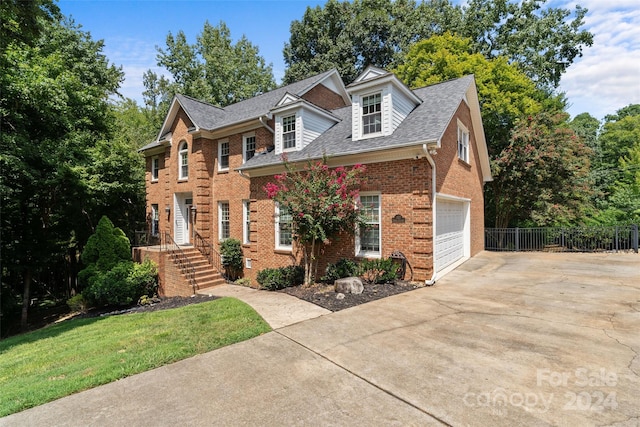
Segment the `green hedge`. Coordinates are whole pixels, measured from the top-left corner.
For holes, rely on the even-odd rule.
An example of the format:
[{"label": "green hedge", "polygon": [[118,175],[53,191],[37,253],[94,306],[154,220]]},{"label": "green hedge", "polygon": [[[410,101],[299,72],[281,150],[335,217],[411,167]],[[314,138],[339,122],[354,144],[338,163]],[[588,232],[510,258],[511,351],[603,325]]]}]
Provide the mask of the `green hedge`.
[{"label": "green hedge", "polygon": [[257,280],[263,289],[272,290],[277,290],[297,285],[302,284],[304,280],[304,268],[300,266],[287,266],[289,267],[273,268],[269,268],[259,271],[257,275]]}]

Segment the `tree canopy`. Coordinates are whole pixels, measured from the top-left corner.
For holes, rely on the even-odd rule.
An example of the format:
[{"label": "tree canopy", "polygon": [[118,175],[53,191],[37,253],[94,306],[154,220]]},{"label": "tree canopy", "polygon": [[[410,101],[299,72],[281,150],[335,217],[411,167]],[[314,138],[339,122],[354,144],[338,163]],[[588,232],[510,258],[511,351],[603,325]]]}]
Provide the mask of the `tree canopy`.
[{"label": "tree canopy", "polygon": [[175,36],[170,32],[166,39],[166,48],[157,47],[157,64],[167,70],[171,76],[170,80],[149,70],[144,75],[145,92],[143,93],[146,106],[153,110],[159,109],[159,116],[164,115],[168,104],[177,92],[219,106],[225,106],[276,88],[271,64],[267,65],[263,57],[259,55],[259,49],[243,36],[234,44],[232,40],[230,30],[224,22],[220,22],[218,26],[213,26],[207,21],[194,44],[189,44],[182,29]]},{"label": "tree canopy", "polygon": [[417,43],[410,48],[403,63],[394,71],[409,87],[418,87],[471,74],[475,75],[494,181],[487,184],[485,217],[497,227],[506,227],[516,222],[528,221],[542,225],[550,225],[556,222],[567,222],[580,216],[579,204],[584,201],[587,189],[585,185],[589,162],[583,162],[590,152],[567,126],[568,115],[562,114],[564,103],[562,97],[555,97],[542,90],[516,66],[508,63],[505,57],[489,59],[479,53],[474,53],[471,39],[446,33]]},{"label": "tree canopy", "polygon": [[384,68],[396,67],[404,62],[404,56],[413,43],[448,32],[471,39],[472,52],[481,54],[487,58],[505,57],[509,64],[516,64],[538,87],[549,90],[558,86],[562,74],[582,52],[582,48],[592,44],[593,34],[581,29],[587,10],[578,6],[574,11],[562,8],[544,7],[547,0],[527,0],[520,2],[505,0],[473,0],[464,7],[454,5],[450,0],[434,0],[418,3],[413,0],[356,0],[344,2],[329,0],[325,5],[307,8],[301,20],[292,21],[290,39],[285,45],[283,53],[287,68],[284,81],[288,83],[336,67],[346,83],[351,82],[368,64]]},{"label": "tree canopy", "polygon": [[[37,16],[38,30],[28,37],[8,32],[10,39],[4,40],[0,59],[4,70],[0,77],[1,90],[0,107],[0,167],[3,172],[0,178],[0,196],[2,200],[2,278],[12,291],[23,291],[23,326],[25,326],[31,283],[55,283],[59,286],[69,282],[59,275],[65,272],[66,263],[75,262],[74,252],[87,238],[100,215],[102,195],[94,192],[95,198],[89,197],[90,184],[85,173],[97,157],[93,147],[109,138],[114,123],[109,97],[116,94],[123,77],[122,71],[109,63],[102,53],[103,43],[94,40],[71,21],[53,12],[57,9],[47,2],[37,2],[40,12]],[[3,1],[2,14],[11,13],[15,16],[26,16],[34,10],[32,2],[11,2],[9,9]],[[121,177],[103,177],[107,183]]]},{"label": "tree canopy", "polygon": [[640,218],[640,104],[631,104],[618,110],[615,114],[607,115],[598,138],[599,155],[596,159],[594,172],[599,192],[596,202],[597,209],[594,219],[599,223],[638,222]]}]

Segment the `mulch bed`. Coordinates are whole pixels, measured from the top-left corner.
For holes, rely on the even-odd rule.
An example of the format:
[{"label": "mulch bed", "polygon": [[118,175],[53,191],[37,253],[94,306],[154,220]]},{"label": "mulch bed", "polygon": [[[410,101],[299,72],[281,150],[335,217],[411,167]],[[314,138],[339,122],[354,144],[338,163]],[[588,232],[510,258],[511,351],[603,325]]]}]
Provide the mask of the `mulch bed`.
[{"label": "mulch bed", "polygon": [[[296,297],[332,311],[338,311],[383,298],[416,289],[425,285],[414,282],[398,281],[394,284],[364,284],[364,290],[362,294],[340,294],[345,296],[340,299],[333,285],[320,283],[309,285],[303,285],[286,288],[279,291]],[[98,310],[91,310],[87,313],[75,316],[77,318],[92,317],[147,312],[176,308],[196,303],[206,302],[217,298],[204,295],[194,295],[189,297],[155,298],[151,304],[121,308],[105,308]]]},{"label": "mulch bed", "polygon": [[292,295],[298,298],[312,303],[334,312],[390,296],[413,290],[425,286],[422,284],[402,281],[398,281],[394,284],[364,284],[364,290],[362,294],[342,294],[345,298],[339,298],[339,294],[335,292],[334,285],[330,284],[324,284],[302,285],[288,288],[278,291]]},{"label": "mulch bed", "polygon": [[148,312],[177,308],[197,303],[200,303],[216,299],[219,297],[196,294],[188,297],[180,297],[154,298],[150,304],[138,305],[122,308],[109,307],[100,309],[91,309],[86,313],[75,316],[74,318],[80,318],[104,316],[124,314]]}]

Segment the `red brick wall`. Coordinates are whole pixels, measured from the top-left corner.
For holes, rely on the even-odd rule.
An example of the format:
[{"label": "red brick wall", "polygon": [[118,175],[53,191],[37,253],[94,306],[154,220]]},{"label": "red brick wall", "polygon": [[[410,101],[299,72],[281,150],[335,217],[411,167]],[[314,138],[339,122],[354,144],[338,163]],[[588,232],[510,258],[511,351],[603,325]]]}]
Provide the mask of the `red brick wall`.
[{"label": "red brick wall", "polygon": [[[432,232],[431,209],[431,169],[426,159],[411,159],[400,161],[369,164],[362,180],[360,192],[373,192],[381,194],[381,209],[382,257],[389,257],[394,250],[400,250],[406,255],[414,270],[414,280],[424,280],[432,275]],[[252,208],[252,232],[253,238],[251,249],[255,257],[251,273],[245,270],[245,275],[254,279],[257,271],[266,268],[290,265],[301,258],[301,252],[294,247],[294,252],[275,251],[275,234],[274,203],[266,198],[264,186],[272,177],[263,177],[251,180]],[[321,276],[328,262],[335,262],[341,258],[355,258],[355,244],[353,236],[344,235],[337,238],[324,248],[318,271]],[[393,223],[392,218],[399,214],[404,219],[404,223]]]},{"label": "red brick wall", "polygon": [[321,84],[316,86],[301,97],[312,103],[325,109],[330,110],[336,109],[347,105],[342,97]]},{"label": "red brick wall", "polygon": [[145,258],[148,258],[157,264],[159,273],[158,280],[158,295],[162,297],[181,296],[189,296],[193,294],[193,289],[189,283],[181,273],[179,269],[174,265],[167,253],[161,252],[155,248],[138,247],[133,249],[133,260],[136,262],[143,262]]},{"label": "red brick wall", "polygon": [[[470,251],[471,257],[484,249],[484,213],[483,180],[470,112],[468,105],[463,102],[459,107],[455,117],[451,121],[442,140],[442,146],[433,157],[436,164],[437,176],[437,192],[471,200],[470,212],[471,246]],[[458,125],[457,118],[461,121],[470,133],[469,163],[468,164],[458,158],[457,149],[457,133]]]},{"label": "red brick wall", "polygon": [[[192,192],[197,211],[196,230],[216,245],[218,241],[218,201],[229,201],[231,237],[243,241],[242,201],[251,198],[251,244],[243,246],[244,257],[252,259],[252,269],[245,269],[245,276],[255,281],[256,273],[265,268],[289,265],[301,259],[302,253],[294,247],[294,252],[275,251],[274,204],[266,196],[263,187],[272,177],[255,178],[250,181],[233,170],[242,164],[242,133],[227,137],[230,144],[229,171],[218,172],[218,140],[194,139],[186,131],[192,125],[185,114],[180,111],[172,127],[173,143],[160,158],[159,182],[150,182],[151,158],[147,158],[147,208],[149,213],[151,203],[158,203],[160,212],[160,229],[172,231],[173,211],[173,193],[178,192]],[[431,167],[425,158],[368,164],[361,191],[381,193],[381,208],[382,256],[387,257],[395,250],[403,251],[414,270],[414,280],[430,279],[433,271],[433,235],[432,222]],[[443,137],[442,147],[434,157],[438,170],[437,192],[471,199],[471,255],[483,250],[483,234],[484,214],[482,179],[469,108],[463,102]],[[318,272],[322,275],[327,262],[334,262],[343,257],[355,258],[354,240],[352,236],[341,236],[325,248]],[[466,164],[457,158],[457,116],[470,132],[470,163]],[[189,179],[178,183],[178,148],[182,140],[189,142]],[[333,92],[321,87],[310,91],[307,95],[312,102],[328,104],[345,102]],[[273,135],[265,127],[255,129],[257,152],[273,144]],[[168,280],[173,274],[166,268],[162,292],[178,292],[183,286],[171,290]],[[404,223],[393,223],[392,218],[398,214],[404,219]],[[165,214],[165,206],[171,207],[171,215]]]},{"label": "red brick wall", "polygon": [[[172,143],[163,154],[158,154],[160,167],[157,181],[151,182],[151,160],[153,156],[146,158],[146,190],[147,216],[151,214],[151,204],[158,204],[160,213],[159,226],[161,233],[168,231],[173,233],[174,204],[173,195],[177,192],[192,192],[195,198],[196,190],[198,158],[201,157],[200,144],[194,142],[192,137],[188,132],[188,128],[193,125],[181,109],[171,127],[172,135]],[[183,141],[188,143],[189,151],[188,161],[189,167],[189,176],[187,180],[178,181],[178,150]],[[167,206],[171,209],[169,215],[164,211]]]}]

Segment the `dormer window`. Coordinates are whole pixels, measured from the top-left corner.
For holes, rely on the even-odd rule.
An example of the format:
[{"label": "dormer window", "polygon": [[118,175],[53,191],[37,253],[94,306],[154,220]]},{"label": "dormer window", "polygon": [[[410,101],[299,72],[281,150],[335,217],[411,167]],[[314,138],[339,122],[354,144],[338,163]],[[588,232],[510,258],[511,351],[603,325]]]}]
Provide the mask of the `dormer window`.
[{"label": "dormer window", "polygon": [[183,142],[180,146],[179,153],[179,179],[188,179],[188,146],[187,142]]},{"label": "dormer window", "polygon": [[337,123],[340,119],[328,111],[324,110],[304,99],[294,96],[290,94],[286,94],[281,100],[276,107],[271,110],[275,121],[274,134],[274,142],[275,154],[279,155],[284,153],[302,150],[310,143],[327,130]]},{"label": "dormer window", "polygon": [[362,115],[363,135],[379,133],[382,131],[382,123],[381,100],[381,93],[371,95],[362,97]]},{"label": "dormer window", "polygon": [[296,149],[296,116],[293,115],[282,118],[283,145],[284,150]]}]

